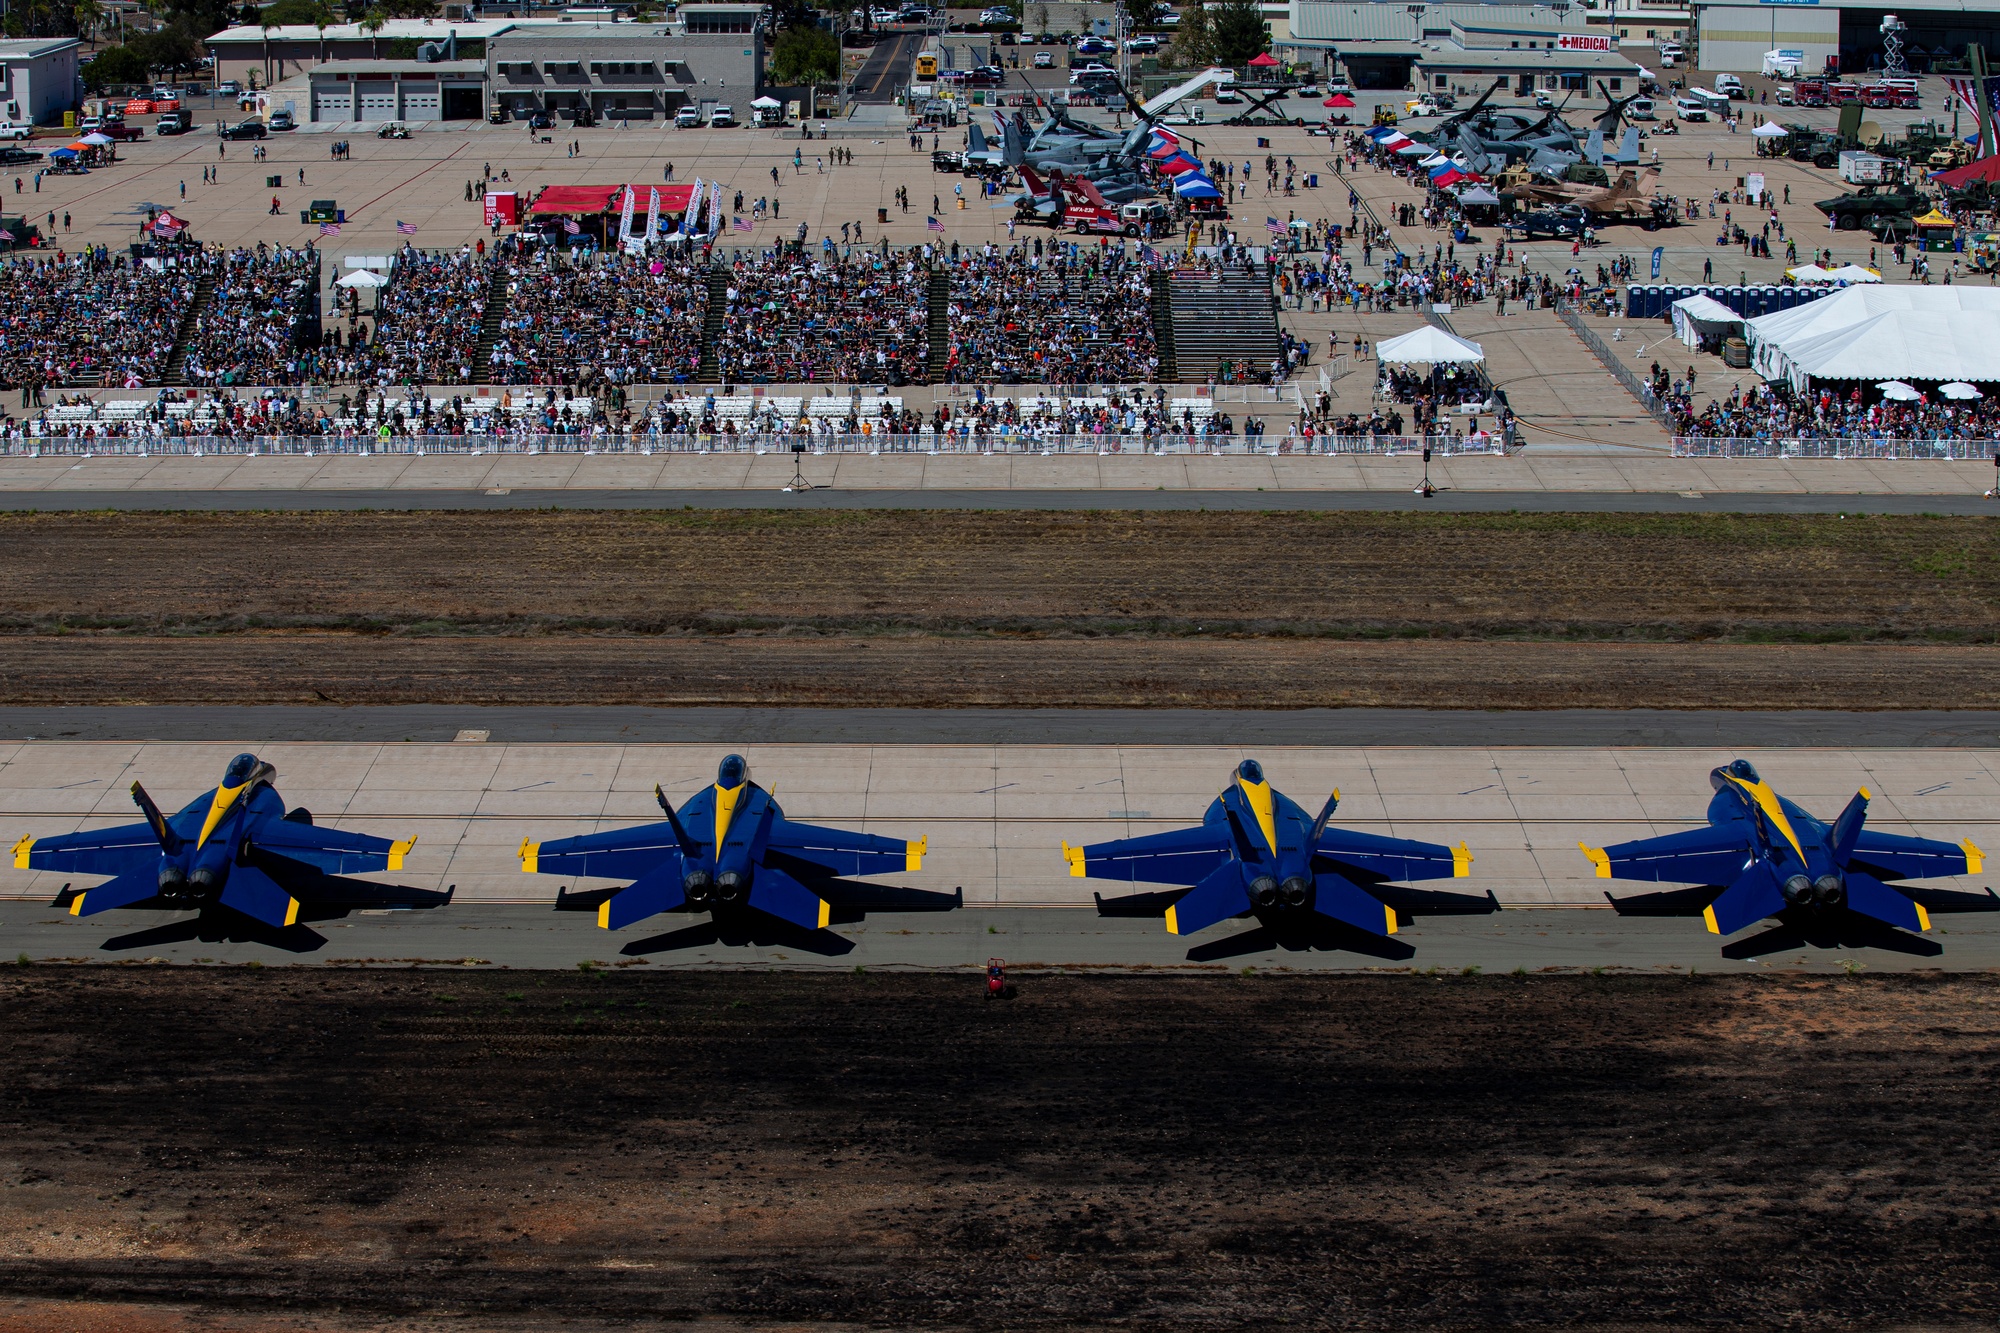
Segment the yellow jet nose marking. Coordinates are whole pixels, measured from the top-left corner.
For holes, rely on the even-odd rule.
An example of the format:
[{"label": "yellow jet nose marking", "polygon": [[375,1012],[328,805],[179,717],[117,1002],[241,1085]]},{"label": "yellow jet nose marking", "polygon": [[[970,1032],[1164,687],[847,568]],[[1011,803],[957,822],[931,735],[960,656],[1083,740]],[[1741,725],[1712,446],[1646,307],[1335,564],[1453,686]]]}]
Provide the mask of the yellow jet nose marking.
[{"label": "yellow jet nose marking", "polygon": [[1765,781],[1748,783],[1725,773],[1728,780],[1749,794],[1759,807],[1790,844],[1802,863],[1806,860],[1801,845],[1779,803],[1775,793]]},{"label": "yellow jet nose marking", "polygon": [[[1967,838],[1960,845],[1965,854],[1967,863],[1967,873],[1972,874],[1983,873],[1983,851]],[[24,865],[25,861],[17,847],[17,864]]]},{"label": "yellow jet nose marking", "polygon": [[386,870],[403,870],[405,858],[417,839],[414,834],[411,838],[394,842],[387,855]]},{"label": "yellow jet nose marking", "polygon": [[714,846],[718,854],[737,809],[746,790],[747,782],[732,788],[725,788],[717,784],[715,788],[714,833]]},{"label": "yellow jet nose marking", "polygon": [[539,843],[525,836],[518,852],[522,865],[523,873],[536,873],[538,864]]},{"label": "yellow jet nose marking", "polygon": [[1274,855],[1278,853],[1272,792],[1268,781],[1253,783],[1239,777],[1236,782],[1244,795],[1263,835],[1268,849]]},{"label": "yellow jet nose marking", "polygon": [[1084,848],[1078,847],[1071,847],[1064,839],[1061,844],[1063,854],[1069,865],[1069,872],[1072,877],[1085,877],[1086,873]]},{"label": "yellow jet nose marking", "polygon": [[1600,878],[1612,878],[1612,873],[1608,857],[1603,849],[1590,847],[1580,841],[1578,844],[1579,848],[1595,867],[1596,876]]},{"label": "yellow jet nose marking", "polygon": [[22,838],[13,848],[15,869],[30,869],[30,855],[33,844],[37,840],[30,834]]},{"label": "yellow jet nose marking", "polygon": [[922,867],[922,860],[927,850],[927,835],[912,843],[906,843],[906,872],[913,872],[920,871]]},{"label": "yellow jet nose marking", "polygon": [[210,810],[207,815],[196,843],[197,848],[203,846],[208,838],[219,825],[245,787],[218,787],[214,794]]}]

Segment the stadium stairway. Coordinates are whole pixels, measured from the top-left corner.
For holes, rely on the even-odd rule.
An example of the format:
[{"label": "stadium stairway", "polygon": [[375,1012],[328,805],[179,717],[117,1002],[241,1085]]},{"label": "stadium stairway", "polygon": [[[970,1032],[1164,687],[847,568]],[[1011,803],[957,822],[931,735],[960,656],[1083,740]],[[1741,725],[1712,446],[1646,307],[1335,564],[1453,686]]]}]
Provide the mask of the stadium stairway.
[{"label": "stadium stairway", "polygon": [[949,356],[949,334],[948,313],[950,301],[950,278],[944,271],[933,271],[928,279],[927,298],[927,318],[928,350],[927,381],[932,384],[942,383],[946,374]]},{"label": "stadium stairway", "polygon": [[717,349],[725,319],[729,270],[721,264],[712,266],[709,274],[707,303],[701,340],[700,359],[695,378],[698,383],[713,384],[721,382]]},{"label": "stadium stairway", "polygon": [[184,377],[188,346],[200,318],[212,300],[214,285],[213,278],[205,273],[198,281],[193,297],[177,329],[168,359],[156,382],[160,385],[179,386],[186,382]]},{"label": "stadium stairway", "polygon": [[1214,277],[1175,274],[1170,280],[1170,331],[1175,376],[1181,382],[1197,382],[1220,376],[1223,362],[1249,362],[1264,367],[1283,354],[1275,301],[1267,278],[1236,272]]},{"label": "stadium stairway", "polygon": [[1173,322],[1173,307],[1170,287],[1171,279],[1169,274],[1156,272],[1150,276],[1151,295],[1150,305],[1160,365],[1159,378],[1160,383],[1174,383],[1179,381],[1179,369]]},{"label": "stadium stairway", "polygon": [[489,282],[482,314],[480,337],[475,349],[473,361],[473,383],[492,384],[490,355],[500,332],[500,326],[506,312],[508,275],[505,269],[497,264]]}]

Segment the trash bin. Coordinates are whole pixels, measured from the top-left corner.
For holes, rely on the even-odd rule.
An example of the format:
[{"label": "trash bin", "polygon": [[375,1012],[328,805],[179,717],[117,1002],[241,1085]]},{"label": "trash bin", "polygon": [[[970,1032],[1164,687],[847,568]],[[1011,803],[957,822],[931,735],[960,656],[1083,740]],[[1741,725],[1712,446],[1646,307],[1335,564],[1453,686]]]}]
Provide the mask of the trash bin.
[{"label": "trash bin", "polygon": [[1305,184],[1307,188],[1315,189],[1318,188],[1318,177],[1316,173],[1306,175]]},{"label": "trash bin", "polygon": [[877,208],[877,216],[878,224],[886,224],[888,221],[888,211],[885,207]]},{"label": "trash bin", "polygon": [[275,189],[283,188],[283,179],[282,175],[273,175],[266,178],[266,188]]}]

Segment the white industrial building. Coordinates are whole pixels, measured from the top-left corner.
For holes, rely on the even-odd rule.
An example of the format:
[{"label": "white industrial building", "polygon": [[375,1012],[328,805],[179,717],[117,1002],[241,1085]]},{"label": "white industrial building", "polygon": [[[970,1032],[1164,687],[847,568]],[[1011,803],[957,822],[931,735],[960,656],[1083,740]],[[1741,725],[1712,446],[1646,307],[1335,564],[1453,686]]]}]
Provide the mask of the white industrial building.
[{"label": "white industrial building", "polygon": [[0,40],[0,109],[6,121],[42,123],[60,122],[64,112],[77,108],[81,92],[79,73],[79,41],[69,38]]},{"label": "white industrial building", "polygon": [[1852,5],[1839,0],[1785,0],[1781,3],[1704,4],[1694,4],[1699,70],[1723,72],[1759,72],[1765,53],[1775,50],[1798,51],[1802,69],[1818,75],[1832,56],[1846,75],[1863,74],[1880,66],[1884,48],[1882,18],[1893,13],[1905,26],[1901,35],[1911,70],[1924,73],[1937,61],[1962,61],[1968,43],[1980,43],[1990,52],[2000,51],[2000,0],[1921,0],[1912,4]]},{"label": "white industrial building", "polygon": [[1638,75],[1638,65],[1618,52],[1618,41],[1600,24],[1590,23],[1590,12],[1567,4],[1385,3],[1362,0],[1291,0],[1287,45],[1299,60],[1311,60],[1347,75],[1357,88],[1483,89],[1504,76],[1510,90],[1522,94],[1547,89],[1585,89],[1602,77],[1619,90]]}]

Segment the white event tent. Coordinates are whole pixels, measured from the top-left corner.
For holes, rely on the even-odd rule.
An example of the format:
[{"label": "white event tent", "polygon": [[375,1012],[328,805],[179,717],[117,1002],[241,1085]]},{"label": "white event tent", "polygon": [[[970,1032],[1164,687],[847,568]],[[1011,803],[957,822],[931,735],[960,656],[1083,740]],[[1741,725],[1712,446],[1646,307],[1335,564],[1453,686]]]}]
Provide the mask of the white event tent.
[{"label": "white event tent", "polygon": [[1430,325],[1424,325],[1410,332],[1381,342],[1375,348],[1376,360],[1382,364],[1424,364],[1438,366],[1476,363],[1485,360],[1482,347],[1477,343],[1451,334]]},{"label": "white event tent", "polygon": [[1803,391],[1811,380],[1901,380],[2000,383],[2000,288],[1965,286],[1868,285],[1848,288],[1827,298],[1746,321],[1745,334],[1757,372],[1767,380],[1785,379]]},{"label": "white event tent", "polygon": [[1705,335],[1728,333],[1744,324],[1744,317],[1725,305],[1705,295],[1699,294],[1676,301],[1671,307],[1675,335],[1691,349],[1698,348]]}]

